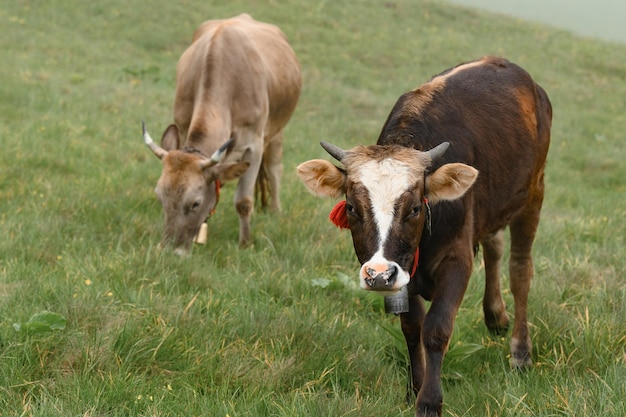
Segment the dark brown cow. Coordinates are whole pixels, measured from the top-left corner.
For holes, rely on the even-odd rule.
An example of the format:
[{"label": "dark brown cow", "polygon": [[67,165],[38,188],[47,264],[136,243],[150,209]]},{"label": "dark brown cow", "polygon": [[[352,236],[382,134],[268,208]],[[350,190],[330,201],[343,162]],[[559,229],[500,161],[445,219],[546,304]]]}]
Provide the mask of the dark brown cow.
[{"label": "dark brown cow", "polygon": [[[177,85],[174,106],[174,124],[170,125],[162,136],[161,147],[157,146],[144,128],[144,141],[163,163],[163,170],[155,190],[164,208],[164,243],[172,243],[177,253],[188,254],[200,226],[217,204],[220,183],[240,177],[235,197],[235,205],[240,221],[239,243],[243,246],[250,242],[250,217],[252,212],[255,183],[267,184],[271,195],[270,206],[272,210],[280,210],[279,187],[282,170],[282,152],[283,130],[294,110],[301,91],[301,74],[299,64],[284,34],[276,26],[256,21],[246,14],[229,19],[206,21],[195,31],[191,45],[181,56],[177,69]],[[216,152],[221,147],[224,152]]]},{"label": "dark brown cow", "polygon": [[[475,250],[479,244],[483,247],[486,281],[483,305],[487,328],[498,333],[508,327],[508,318],[500,289],[500,264],[504,246],[503,229],[509,226],[511,239],[510,284],[515,303],[514,325],[511,343],[511,362],[514,367],[531,366],[531,344],[527,322],[527,299],[533,274],[531,251],[539,220],[544,191],[544,168],[549,145],[552,110],[547,94],[524,70],[502,58],[486,57],[447,70],[420,87],[401,96],[392,110],[375,145],[344,150],[326,143],[321,145],[345,167],[341,170],[325,160],[310,160],[298,166],[298,174],[307,187],[318,196],[338,197],[345,194],[346,200],[333,214],[335,221],[351,230],[355,252],[362,266],[359,274],[362,288],[386,294],[392,308],[406,301],[409,308],[392,310],[399,313],[410,356],[413,389],[417,393],[416,416],[441,416],[443,402],[440,381],[441,365],[450,340],[456,313],[465,292],[472,269]],[[392,296],[402,298],[407,291],[409,300],[393,300]],[[422,300],[431,300],[427,313]]]}]

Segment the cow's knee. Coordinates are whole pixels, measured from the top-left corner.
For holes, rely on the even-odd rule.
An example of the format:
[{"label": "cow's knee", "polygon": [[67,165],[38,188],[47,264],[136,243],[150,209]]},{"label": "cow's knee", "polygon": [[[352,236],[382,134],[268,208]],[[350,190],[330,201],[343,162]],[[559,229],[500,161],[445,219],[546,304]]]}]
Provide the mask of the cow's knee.
[{"label": "cow's knee", "polygon": [[247,198],[236,202],[236,210],[239,216],[240,222],[239,245],[243,247],[250,245],[250,218],[252,213],[253,207],[253,203],[251,199]]},{"label": "cow's knee", "polygon": [[251,213],[252,213],[253,203],[250,198],[246,198],[244,199],[236,202],[236,210],[240,217],[250,217]]},{"label": "cow's knee", "polygon": [[445,354],[452,334],[453,323],[445,322],[446,323],[425,323],[422,332],[422,344],[427,352]]}]

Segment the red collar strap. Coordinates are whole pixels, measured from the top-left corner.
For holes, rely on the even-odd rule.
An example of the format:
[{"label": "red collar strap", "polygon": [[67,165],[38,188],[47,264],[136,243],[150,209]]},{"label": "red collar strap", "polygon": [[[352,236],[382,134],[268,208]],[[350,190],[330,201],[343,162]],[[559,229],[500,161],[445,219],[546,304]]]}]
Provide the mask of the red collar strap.
[{"label": "red collar strap", "polygon": [[215,183],[216,199],[215,206],[210,210],[209,217],[213,216],[214,212],[215,213],[217,205],[219,201],[220,196],[220,192],[221,184],[219,180],[216,180]]},{"label": "red collar strap", "polygon": [[418,243],[414,257],[413,267],[412,268],[411,272],[410,277],[412,277],[415,275],[419,262],[419,245]]},{"label": "red collar strap", "polygon": [[[332,209],[329,215],[329,218],[334,225],[341,229],[349,229],[349,222],[348,224],[346,205],[347,204],[346,200],[342,200]],[[413,265],[410,276],[412,277],[416,272],[419,261],[419,245],[418,245],[415,253]],[[428,205],[428,200],[424,197],[424,202],[428,208],[428,211],[430,211],[430,207]],[[428,219],[429,224],[428,225],[430,231],[430,219]]]}]

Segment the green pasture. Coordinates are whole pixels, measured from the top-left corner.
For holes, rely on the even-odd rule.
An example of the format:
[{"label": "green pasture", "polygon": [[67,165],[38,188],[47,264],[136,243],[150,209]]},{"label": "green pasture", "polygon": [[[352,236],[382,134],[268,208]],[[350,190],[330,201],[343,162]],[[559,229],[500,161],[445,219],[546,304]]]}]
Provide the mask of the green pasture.
[{"label": "green pasture", "polygon": [[[407,371],[398,318],[384,313],[382,299],[357,289],[357,264],[348,233],[337,230],[326,218],[335,201],[315,199],[295,177],[295,165],[307,159],[328,157],[317,142],[324,139],[343,147],[373,143],[396,98],[449,66],[488,54],[502,55],[526,68],[547,91],[554,106],[553,136],[546,177],[547,187],[542,220],[534,252],[536,273],[529,305],[535,367],[523,373],[510,371],[508,338],[491,337],[482,322],[481,300],[483,281],[480,257],[457,319],[454,337],[443,368],[444,416],[615,416],[626,416],[626,250],[626,46],[582,39],[563,31],[432,1],[196,1],[105,0],[90,2],[18,0],[0,3],[0,416],[78,416],[89,417],[140,416],[413,416],[413,406],[405,402]],[[187,260],[156,249],[161,233],[161,208],[153,192],[161,165],[142,142],[140,124],[144,118],[155,139],[172,120],[175,65],[201,21],[244,13],[279,25],[288,36],[303,68],[304,87],[300,103],[286,132],[281,215],[257,212],[253,219],[253,247],[241,251],[237,246],[238,222],[232,203],[233,185],[226,186],[215,217],[211,220],[208,246],[198,246]],[[513,296],[505,291],[510,313]]]}]

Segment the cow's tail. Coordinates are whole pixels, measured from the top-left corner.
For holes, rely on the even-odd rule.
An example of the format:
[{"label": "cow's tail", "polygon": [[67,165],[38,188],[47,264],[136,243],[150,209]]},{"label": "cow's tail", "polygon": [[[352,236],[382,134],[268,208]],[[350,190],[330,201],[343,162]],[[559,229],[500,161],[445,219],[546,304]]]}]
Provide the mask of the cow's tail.
[{"label": "cow's tail", "polygon": [[262,210],[266,210],[269,204],[270,190],[267,172],[265,161],[265,158],[263,158],[260,165],[255,185],[255,200],[260,202]]}]

